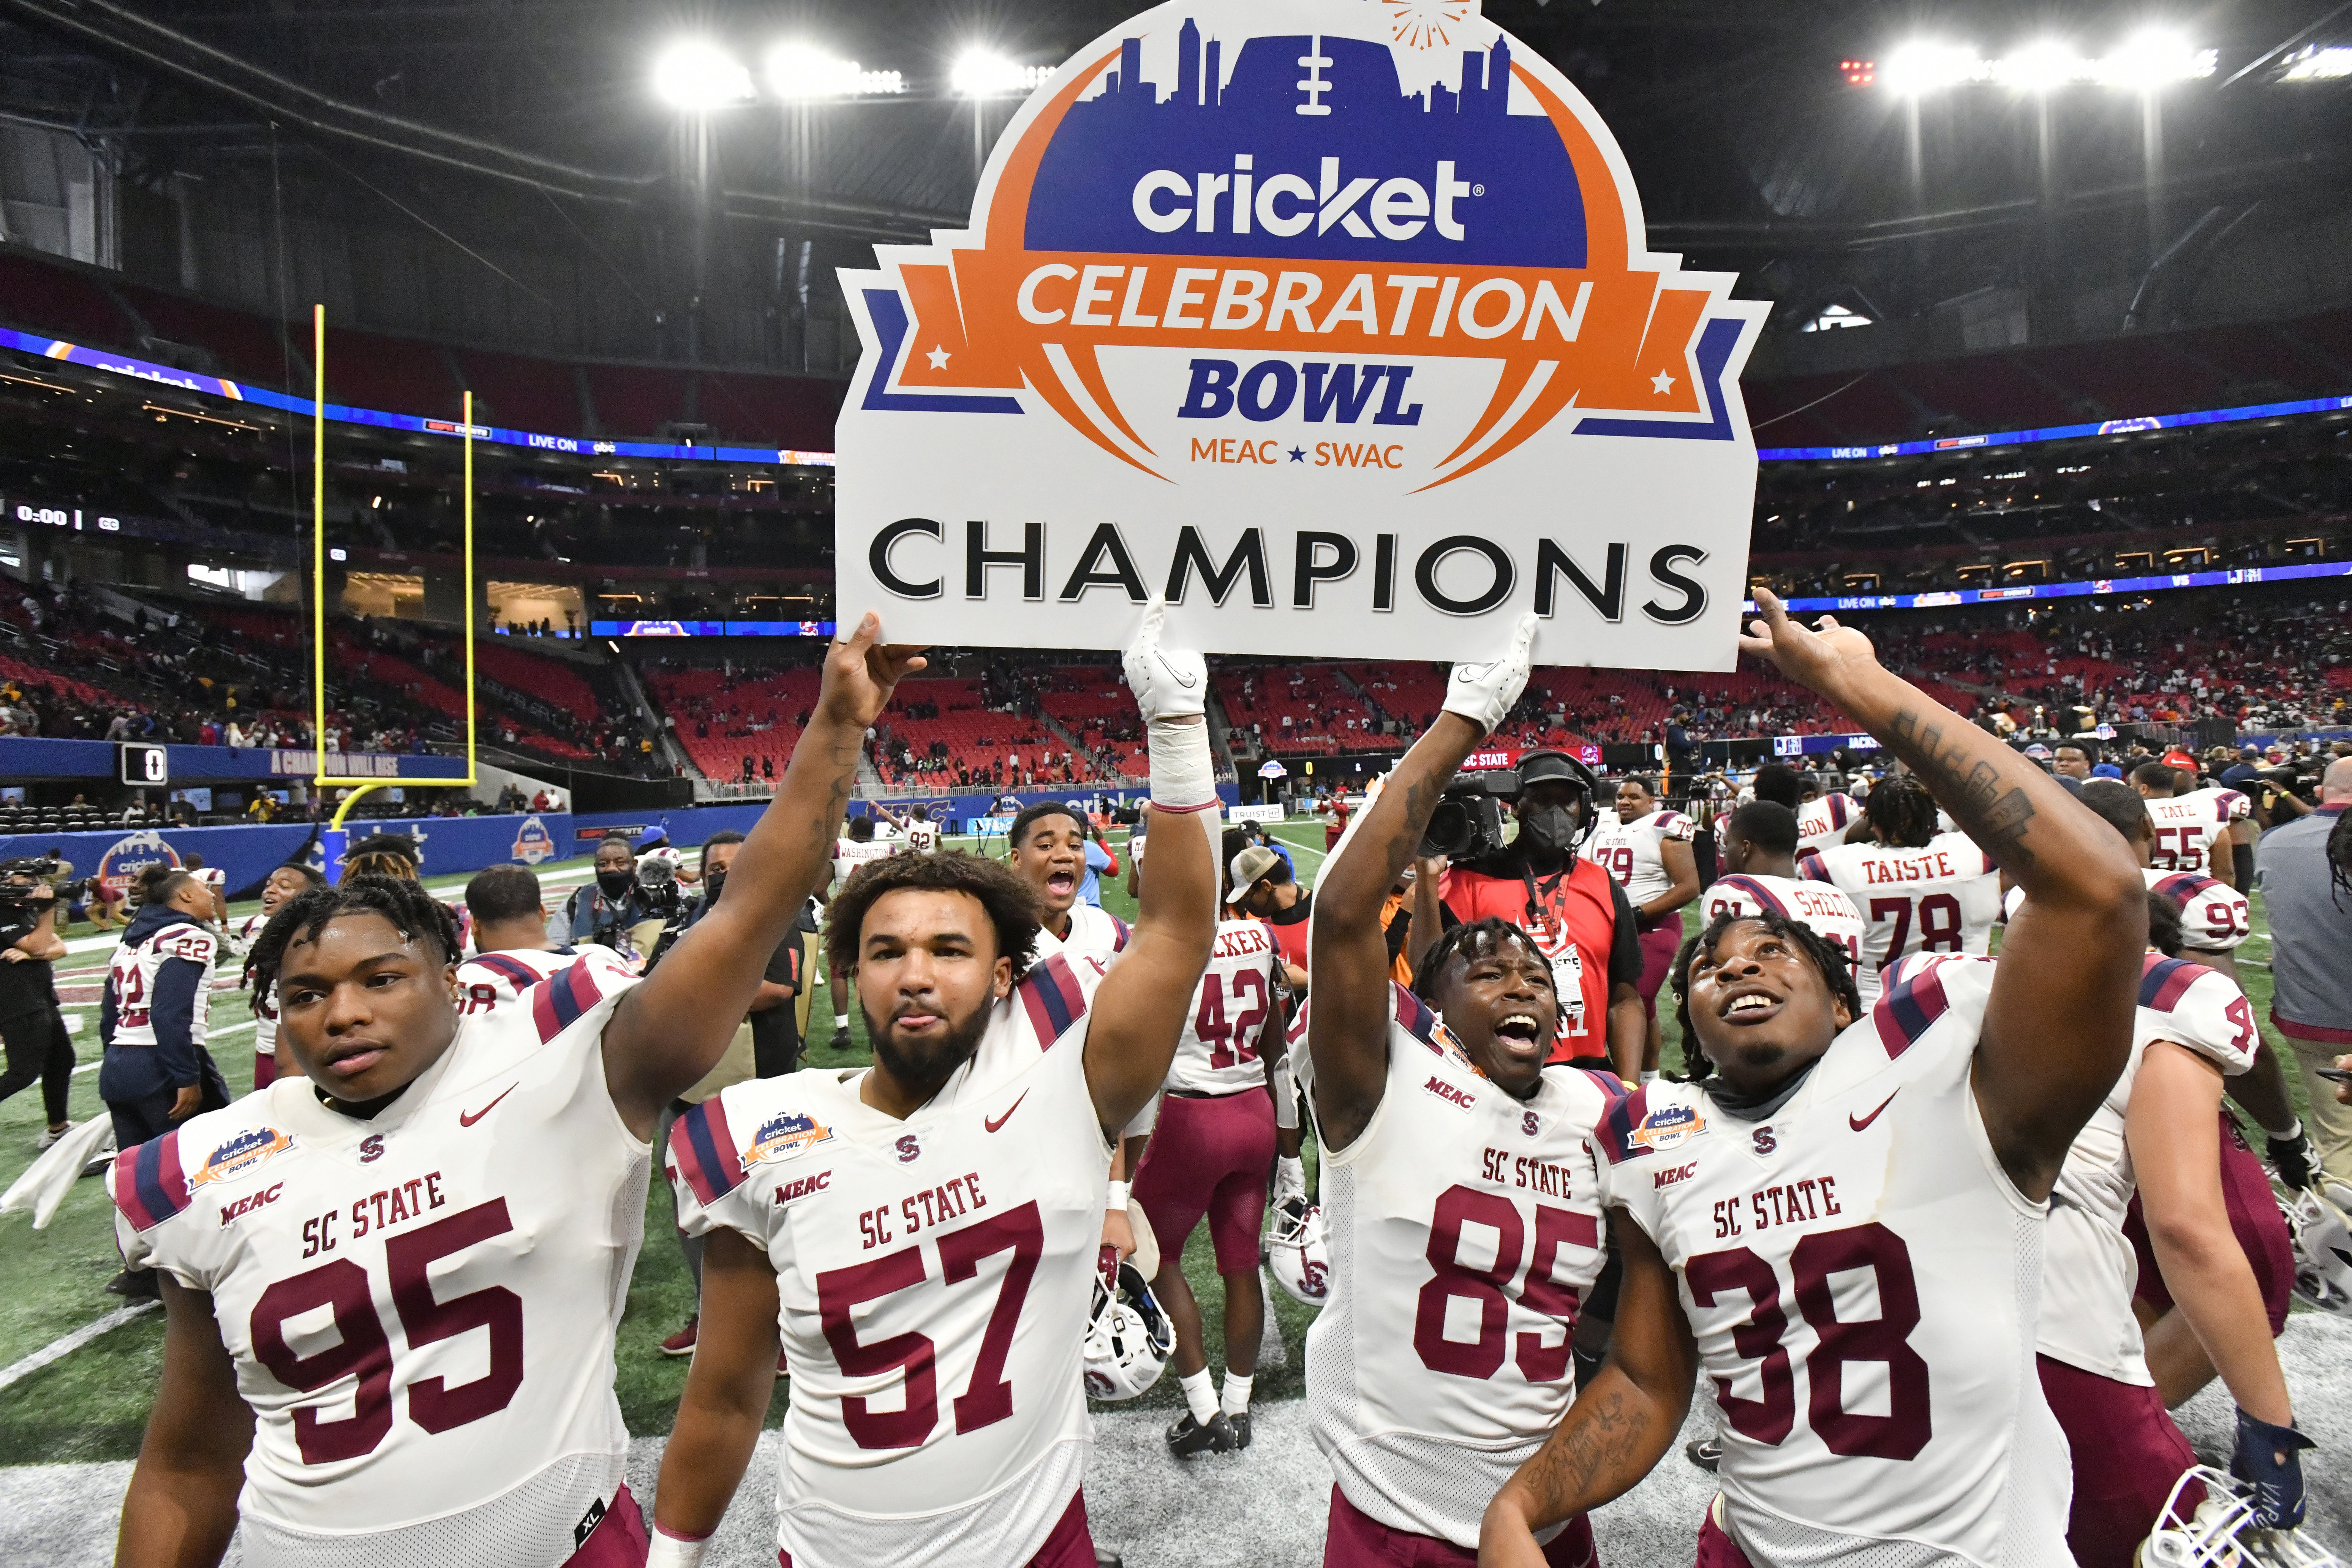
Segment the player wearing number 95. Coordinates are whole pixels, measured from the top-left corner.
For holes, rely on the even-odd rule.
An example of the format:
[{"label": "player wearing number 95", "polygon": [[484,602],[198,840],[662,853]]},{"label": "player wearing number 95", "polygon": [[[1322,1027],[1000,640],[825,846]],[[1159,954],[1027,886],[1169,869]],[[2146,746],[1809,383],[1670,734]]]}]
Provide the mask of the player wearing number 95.
[{"label": "player wearing number 95", "polygon": [[1522,1568],[1539,1561],[1529,1531],[1608,1502],[1644,1476],[1677,1435],[1702,1365],[1725,1415],[1719,1494],[1699,1530],[1702,1568],[1901,1554],[1906,1563],[2049,1568],[2069,1565],[2067,1448],[2038,1382],[2034,1356],[2042,1247],[2049,1197],[2075,1135],[2098,1109],[2131,1048],[2147,927],[2146,889],[2127,846],[2042,772],[1878,665],[1866,637],[1827,618],[1809,632],[1759,590],[1765,620],[1741,645],[1840,707],[1904,760],[2029,895],[2000,960],[1923,953],[1896,964],[1875,1007],[1862,1015],[1843,952],[1782,917],[1718,918],[1693,941],[1676,965],[1686,1037],[1712,1071],[1696,1082],[1654,1084],[1614,1106],[1600,1129],[1601,1180],[1626,1261],[1611,1358],[1544,1447],[1496,1495],[1485,1519],[1480,1562],[1491,1568]]},{"label": "player wearing number 95", "polygon": [[646,1533],[623,1480],[628,1437],[613,1389],[614,1338],[637,1248],[659,1109],[710,1070],[824,863],[866,730],[919,657],[879,643],[872,615],[828,651],[820,698],[778,794],[736,858],[727,897],[645,981],[587,959],[534,986],[530,1007],[460,1016],[454,918],[414,884],[372,876],[301,894],[272,917],[252,955],[255,984],[279,995],[279,1045],[302,1073],[120,1155],[109,1177],[127,1261],[162,1269],[168,1318],[163,1379],[123,1509],[117,1563],[134,1568],[216,1563],[241,1524],[242,1562],[256,1568],[496,1563],[517,1568],[639,1563]]},{"label": "player wearing number 95", "polygon": [[762,1426],[782,1342],[793,1379],[780,1468],[778,1538],[786,1568],[1094,1568],[1080,1484],[1091,1442],[1081,1363],[1115,1139],[1164,1080],[1215,930],[1216,877],[1209,826],[1217,799],[1203,711],[1206,670],[1200,654],[1162,648],[1156,602],[1125,662],[1148,731],[1156,848],[1131,938],[1118,958],[1066,951],[1032,958],[1042,910],[1034,890],[1009,867],[959,853],[898,858],[863,868],[835,900],[828,941],[835,963],[854,967],[876,1058],[870,1069],[754,1080],[727,1089],[677,1121],[666,1154],[684,1229],[708,1237],[697,1352],[661,1471],[652,1563],[666,1568],[696,1564],[740,1483]]},{"label": "player wearing number 95", "polygon": [[[1509,710],[1528,679],[1535,618],[1528,616],[1504,659],[1454,669],[1444,709],[1325,863],[1310,930],[1311,967],[1318,982],[1306,1028],[1333,1260],[1330,1300],[1309,1331],[1305,1363],[1312,1430],[1335,1475],[1324,1562],[1329,1565],[1470,1563],[1486,1500],[1543,1440],[1572,1397],[1570,1340],[1580,1304],[1603,1264],[1594,1125],[1625,1089],[1611,1073],[1546,1063],[1565,1018],[1549,960],[1528,931],[1492,916],[1452,928],[1420,961],[1413,993],[1393,984],[1380,914],[1390,886],[1418,847],[1444,786],[1474,747]],[[1588,1521],[1548,1528],[1541,1562],[1577,1566],[1594,1561]]]}]

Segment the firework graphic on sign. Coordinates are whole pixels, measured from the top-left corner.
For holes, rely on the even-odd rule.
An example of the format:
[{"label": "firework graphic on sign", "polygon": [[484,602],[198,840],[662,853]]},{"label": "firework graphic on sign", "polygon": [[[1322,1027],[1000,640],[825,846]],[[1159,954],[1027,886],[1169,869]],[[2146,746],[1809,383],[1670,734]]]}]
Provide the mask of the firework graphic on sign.
[{"label": "firework graphic on sign", "polygon": [[1423,49],[1445,47],[1454,42],[1452,30],[1465,22],[1474,9],[1474,0],[1382,0],[1391,13],[1391,30],[1394,42],[1409,47]]}]

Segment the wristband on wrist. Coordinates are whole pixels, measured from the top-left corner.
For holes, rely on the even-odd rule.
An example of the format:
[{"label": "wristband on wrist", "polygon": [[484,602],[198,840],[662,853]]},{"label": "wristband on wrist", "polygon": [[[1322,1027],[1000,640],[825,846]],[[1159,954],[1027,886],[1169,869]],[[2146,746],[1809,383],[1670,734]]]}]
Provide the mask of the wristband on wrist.
[{"label": "wristband on wrist", "polygon": [[2298,1117],[2291,1121],[2287,1129],[2283,1131],[2265,1129],[2266,1134],[2270,1139],[2284,1142],[2289,1142],[2301,1139],[2305,1133],[2305,1128]]},{"label": "wristband on wrist", "polygon": [[1155,719],[1147,723],[1151,806],[1156,811],[1175,814],[1195,813],[1218,805],[1207,725],[1204,720],[1187,722]]},{"label": "wristband on wrist", "polygon": [[1130,1184],[1123,1181],[1115,1181],[1108,1184],[1106,1205],[1107,1211],[1124,1212],[1129,1200]]}]

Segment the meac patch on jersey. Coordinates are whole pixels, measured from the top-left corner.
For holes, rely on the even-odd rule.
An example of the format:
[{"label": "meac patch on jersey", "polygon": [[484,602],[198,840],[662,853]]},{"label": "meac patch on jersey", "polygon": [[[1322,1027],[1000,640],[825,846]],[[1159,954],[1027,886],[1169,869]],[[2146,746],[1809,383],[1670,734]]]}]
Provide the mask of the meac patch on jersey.
[{"label": "meac patch on jersey", "polygon": [[1083,1058],[1090,1004],[1105,970],[1092,960],[1057,955],[1038,962],[992,1016],[974,1056],[924,1108],[900,1121],[863,1103],[859,1073],[803,1072],[732,1085],[678,1120],[666,1153],[682,1230],[733,1229],[764,1250],[778,1275],[780,1334],[794,1379],[779,1477],[779,1545],[807,1568],[956,1568],[976,1562],[1024,1562],[1035,1552],[1076,1491],[1089,1444],[1081,1366],[1110,1156],[1087,1087]]},{"label": "meac patch on jersey", "polygon": [[604,1081],[601,1035],[633,981],[579,961],[535,989],[537,1005],[461,1019],[448,1049],[391,1105],[364,1121],[322,1106],[309,1081],[289,1078],[116,1157],[107,1179],[124,1258],[205,1292],[257,1427],[240,1505],[245,1562],[263,1565],[348,1562],[349,1542],[365,1536],[371,1562],[487,1562],[553,1568],[573,1553],[577,1523],[612,1502],[623,1476],[628,1439],[613,1391],[614,1345],[641,1235],[650,1152],[623,1123]]},{"label": "meac patch on jersey", "polygon": [[1873,1011],[1838,1036],[1790,1100],[1759,1121],[1728,1114],[1700,1084],[1659,1080],[1611,1108],[1596,1134],[1603,1200],[1624,1210],[1664,1255],[1726,1423],[1720,1471],[1727,1530],[1755,1562],[1895,1561],[2022,1568],[2065,1568],[2069,1464],[2063,1437],[2042,1398],[2033,1357],[2044,1209],[2011,1186],[1990,1144],[1971,1087],[1971,1069],[1996,968],[1990,959],[1927,955],[1899,962]]}]

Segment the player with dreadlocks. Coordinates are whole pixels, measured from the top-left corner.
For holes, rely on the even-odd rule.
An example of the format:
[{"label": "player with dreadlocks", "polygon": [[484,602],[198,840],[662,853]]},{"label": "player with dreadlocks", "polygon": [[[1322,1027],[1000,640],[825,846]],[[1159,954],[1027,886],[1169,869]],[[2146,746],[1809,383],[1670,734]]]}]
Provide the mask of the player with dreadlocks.
[{"label": "player with dreadlocks", "polygon": [[255,946],[254,982],[278,993],[278,1047],[302,1073],[120,1154],[109,1180],[127,1261],[161,1270],[168,1321],[162,1383],[123,1509],[117,1562],[136,1568],[218,1563],[235,1531],[246,1564],[373,1568],[432,1561],[588,1568],[643,1563],[646,1529],[623,1479],[629,1440],[614,1392],[614,1337],[641,1234],[658,1113],[717,1062],[823,866],[848,796],[865,731],[920,657],[881,643],[871,614],[829,649],[816,707],[777,795],[735,859],[726,898],[642,981],[613,963],[585,957],[535,986],[531,1005],[466,1016],[460,1009],[457,921],[414,879],[363,874],[297,897],[273,917]]},{"label": "player with dreadlocks", "polygon": [[[1609,1359],[1547,1443],[1492,1500],[1480,1543],[1485,1568],[1530,1568],[1541,1559],[1533,1532],[1601,1507],[1643,1478],[1679,1434],[1702,1366],[1726,1419],[1717,1497],[1698,1534],[1704,1568],[1837,1561],[2067,1568],[2067,1448],[2034,1371],[2042,1246],[2051,1195],[2076,1134],[2098,1110],[2131,1047],[2147,929],[2147,892],[2127,845],[2044,773],[1879,665],[1867,638],[1828,617],[1808,631],[1759,588],[1764,620],[1741,645],[1850,715],[1916,773],[2029,895],[1998,963],[1960,953],[1914,954],[1884,973],[1878,1003],[1864,1015],[1843,957],[1808,929],[1773,913],[1715,920],[1676,966],[1686,1049],[1712,1069],[1697,1083],[1658,1081],[1613,1104],[1592,1139],[1624,1274]],[[1961,840],[1880,847],[1890,861],[1959,854]]]},{"label": "player with dreadlocks", "polygon": [[1799,857],[1800,876],[1830,883],[1845,892],[1868,922],[1856,982],[1864,1009],[1875,1003],[1884,976],[1899,960],[1920,952],[1987,954],[1991,927],[2000,914],[2001,883],[1994,859],[1963,833],[1939,831],[1938,803],[1916,777],[1903,773],[1880,781],[1864,808],[1866,841],[1834,844]]},{"label": "player with dreadlocks", "polygon": [[[1485,1500],[1542,1441],[1572,1397],[1572,1335],[1580,1305],[1605,1261],[1592,1143],[1601,1114],[1626,1091],[1610,1072],[1547,1063],[1566,1020],[1550,959],[1527,931],[1501,917],[1473,920],[1449,929],[1421,958],[1412,992],[1394,983],[1380,916],[1389,889],[1421,842],[1445,784],[1517,698],[1528,676],[1535,617],[1523,619],[1507,657],[1487,665],[1454,667],[1444,710],[1333,850],[1318,883],[1309,940],[1316,991],[1306,1017],[1309,1060],[1300,1072],[1314,1100],[1333,1263],[1329,1300],[1308,1333],[1306,1365],[1313,1435],[1335,1471],[1325,1563],[1471,1563]],[[1580,1520],[1546,1531],[1543,1562],[1577,1566],[1594,1561],[1590,1524]]]}]

